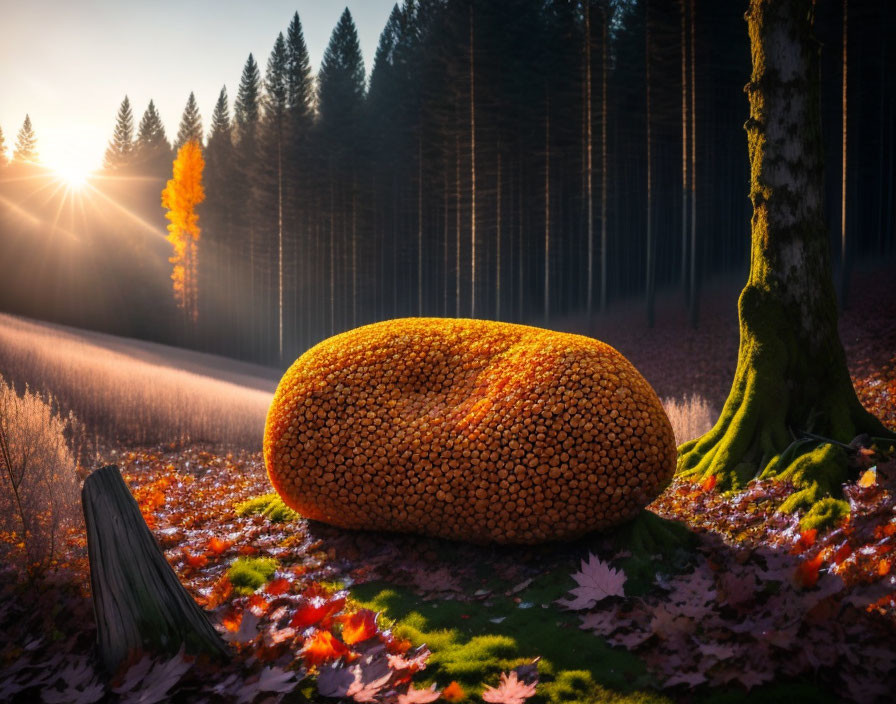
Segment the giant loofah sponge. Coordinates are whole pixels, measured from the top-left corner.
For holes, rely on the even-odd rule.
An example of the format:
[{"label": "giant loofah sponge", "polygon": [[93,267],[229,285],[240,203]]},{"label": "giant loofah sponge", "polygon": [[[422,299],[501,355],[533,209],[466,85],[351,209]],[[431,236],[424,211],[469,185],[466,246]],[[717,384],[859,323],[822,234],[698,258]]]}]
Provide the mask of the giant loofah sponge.
[{"label": "giant loofah sponge", "polygon": [[654,391],[632,365],[612,347],[591,338],[520,325],[467,319],[409,318],[368,325],[329,338],[304,353],[283,376],[267,416],[263,453],[271,482],[287,504],[306,517],[349,528],[411,532],[477,542],[530,543],[566,539],[631,519],[662,490],[674,472],[676,451],[672,428]]}]

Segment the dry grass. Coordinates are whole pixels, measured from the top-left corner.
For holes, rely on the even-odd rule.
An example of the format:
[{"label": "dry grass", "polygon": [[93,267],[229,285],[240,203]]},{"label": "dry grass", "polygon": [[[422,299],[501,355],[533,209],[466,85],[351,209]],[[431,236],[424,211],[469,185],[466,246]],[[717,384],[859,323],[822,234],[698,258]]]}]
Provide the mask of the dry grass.
[{"label": "dry grass", "polygon": [[0,552],[6,553],[5,560],[23,563],[30,572],[40,571],[49,566],[56,554],[65,528],[79,518],[78,505],[79,483],[72,443],[77,430],[77,422],[71,414],[63,414],[51,397],[44,397],[26,388],[21,395],[0,376],[0,531],[4,539],[0,541]]},{"label": "dry grass", "polygon": [[276,372],[212,356],[29,321],[0,314],[0,370],[20,391],[26,384],[41,393],[54,395],[62,409],[74,412],[90,433],[100,441],[134,446],[156,443],[188,442],[257,449],[261,447],[265,416],[276,385]]},{"label": "dry grass", "polygon": [[711,429],[718,415],[705,398],[697,395],[683,396],[681,399],[667,398],[663,400],[663,405],[671,423],[677,444],[679,445],[703,435]]}]

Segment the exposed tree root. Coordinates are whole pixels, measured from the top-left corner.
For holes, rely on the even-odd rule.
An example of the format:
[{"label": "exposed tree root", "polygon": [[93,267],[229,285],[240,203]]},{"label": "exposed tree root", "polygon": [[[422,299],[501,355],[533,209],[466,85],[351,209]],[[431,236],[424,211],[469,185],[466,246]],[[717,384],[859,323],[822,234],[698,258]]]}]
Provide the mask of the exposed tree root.
[{"label": "exposed tree root", "polygon": [[726,491],[738,490],[755,478],[790,481],[797,490],[779,509],[788,513],[801,508],[811,509],[822,499],[842,497],[842,484],[850,478],[849,453],[856,451],[848,444],[861,433],[881,439],[896,437],[860,405],[850,380],[840,344],[833,348],[831,358],[807,352],[789,327],[785,316],[765,292],[748,285],[740,299],[741,345],[738,368],[730,394],[716,425],[705,435],[680,447],[677,476],[699,482],[713,476],[717,490]]}]

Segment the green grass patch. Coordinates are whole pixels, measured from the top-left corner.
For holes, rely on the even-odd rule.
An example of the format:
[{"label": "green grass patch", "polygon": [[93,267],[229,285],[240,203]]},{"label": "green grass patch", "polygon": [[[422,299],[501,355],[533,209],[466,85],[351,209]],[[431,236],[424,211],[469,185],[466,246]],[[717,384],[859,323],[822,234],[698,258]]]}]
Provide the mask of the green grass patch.
[{"label": "green grass patch", "polygon": [[235,510],[238,516],[261,515],[267,517],[272,523],[288,522],[298,520],[300,515],[284,503],[278,494],[274,492],[249,499],[236,505]]},{"label": "green grass patch", "polygon": [[242,557],[236,559],[231,565],[227,574],[230,581],[233,585],[235,592],[241,595],[249,595],[272,579],[279,563],[273,558],[248,558]]}]

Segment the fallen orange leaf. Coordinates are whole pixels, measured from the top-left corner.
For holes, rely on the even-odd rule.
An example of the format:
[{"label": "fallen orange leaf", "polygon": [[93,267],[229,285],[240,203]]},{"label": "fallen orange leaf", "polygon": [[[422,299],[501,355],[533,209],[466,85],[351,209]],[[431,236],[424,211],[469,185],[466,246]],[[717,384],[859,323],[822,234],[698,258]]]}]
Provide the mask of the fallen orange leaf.
[{"label": "fallen orange leaf", "polygon": [[867,488],[876,485],[877,481],[876,471],[873,469],[869,469],[865,471],[857,482],[860,487]]},{"label": "fallen orange leaf", "polygon": [[351,645],[367,640],[373,637],[377,633],[376,620],[376,613],[367,609],[362,609],[357,612],[349,615],[342,616],[337,619],[343,624],[342,633],[342,639],[346,644]]},{"label": "fallen orange leaf", "polygon": [[261,615],[267,611],[270,605],[268,601],[264,597],[259,594],[253,594],[248,598],[247,607],[257,613],[257,615]]},{"label": "fallen orange leaf", "polygon": [[711,475],[702,482],[701,487],[702,492],[709,492],[713,490],[716,485],[717,480],[715,475]]},{"label": "fallen orange leaf", "polygon": [[442,690],[442,698],[447,701],[452,702],[458,702],[467,697],[465,690],[456,681],[452,681],[449,685]]},{"label": "fallen orange leaf", "polygon": [[228,632],[235,632],[239,629],[242,619],[242,613],[232,609],[222,616],[222,623]]},{"label": "fallen orange leaf", "polygon": [[191,567],[195,569],[201,568],[208,564],[208,560],[206,556],[201,554],[195,555],[191,554],[188,550],[184,549],[183,552],[185,562]]},{"label": "fallen orange leaf", "polygon": [[223,540],[213,536],[208,542],[207,547],[208,551],[218,556],[222,554],[233,545],[233,541]]},{"label": "fallen orange leaf", "polygon": [[791,552],[794,554],[802,553],[814,544],[817,534],[817,529],[813,528],[802,532],[796,544]]},{"label": "fallen orange leaf", "polygon": [[393,654],[401,655],[407,652],[411,648],[412,644],[410,640],[395,637],[391,635],[385,636],[381,636],[381,639],[384,643],[388,651]]},{"label": "fallen orange leaf", "polygon": [[348,653],[349,651],[348,647],[336,638],[328,631],[318,630],[305,644],[302,654],[306,662],[310,666],[317,666],[329,660],[336,659]]}]

